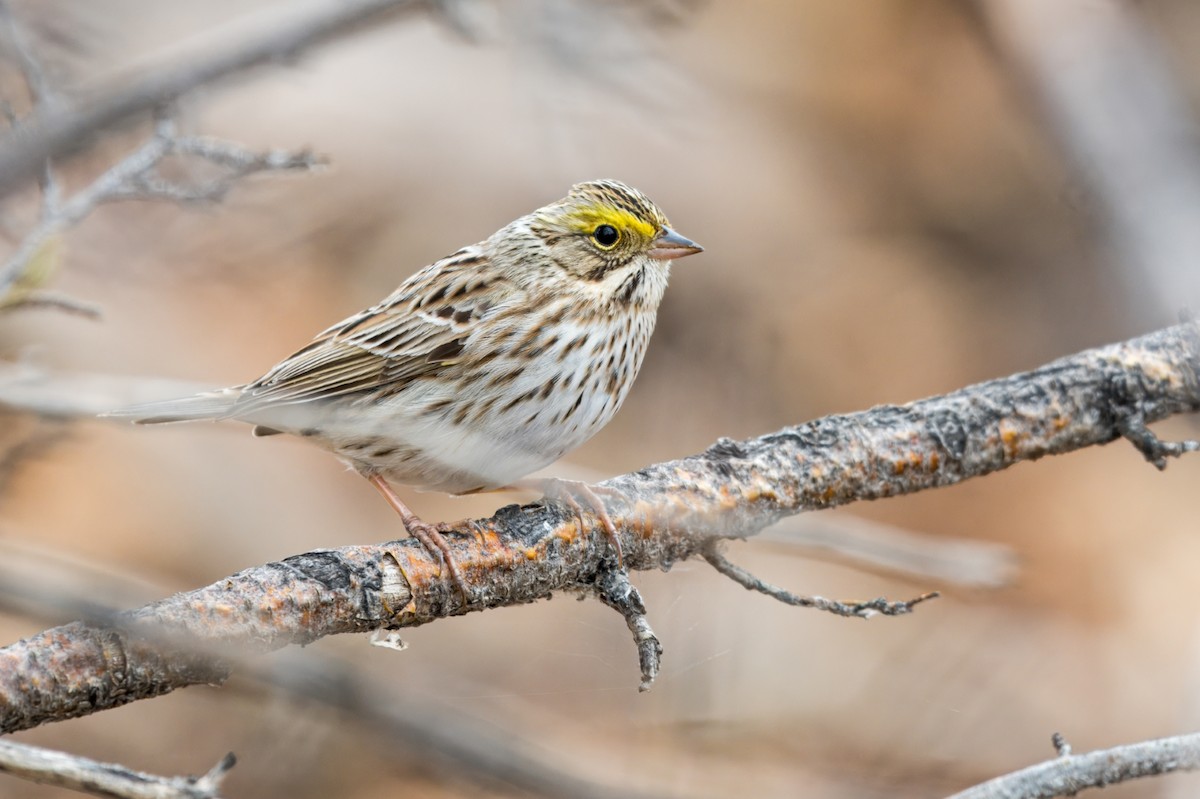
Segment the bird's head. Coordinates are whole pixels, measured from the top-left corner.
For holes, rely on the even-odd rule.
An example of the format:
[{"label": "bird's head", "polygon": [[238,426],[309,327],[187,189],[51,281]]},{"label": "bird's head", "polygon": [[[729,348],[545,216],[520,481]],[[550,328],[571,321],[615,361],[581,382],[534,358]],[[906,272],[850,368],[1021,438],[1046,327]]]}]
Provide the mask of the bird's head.
[{"label": "bird's head", "polygon": [[660,271],[665,279],[670,261],[702,251],[702,247],[672,230],[665,215],[651,200],[639,191],[618,181],[604,179],[574,185],[566,198],[535,211],[531,216],[530,228],[545,244],[556,266],[587,282],[622,285],[631,273],[646,269]]}]

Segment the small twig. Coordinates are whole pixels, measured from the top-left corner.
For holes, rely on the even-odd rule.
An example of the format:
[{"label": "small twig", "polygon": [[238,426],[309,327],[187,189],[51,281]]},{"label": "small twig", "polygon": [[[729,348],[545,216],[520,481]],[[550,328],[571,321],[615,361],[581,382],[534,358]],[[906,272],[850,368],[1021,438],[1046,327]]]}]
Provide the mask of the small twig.
[{"label": "small twig", "polygon": [[[59,100],[50,83],[40,61],[30,46],[22,29],[18,24],[5,0],[0,0],[0,37],[15,57],[26,84],[32,108],[53,110]],[[42,196],[41,212],[43,217],[53,214],[61,199],[61,190],[55,174],[51,158],[43,159],[39,180]],[[10,107],[5,113],[11,127],[16,127],[16,116]]]},{"label": "small twig", "polygon": [[846,617],[869,618],[878,614],[893,616],[909,614],[915,605],[939,596],[938,592],[928,592],[908,601],[890,601],[883,597],[859,602],[844,602],[817,596],[798,595],[763,581],[744,569],[731,562],[717,549],[718,543],[713,541],[703,554],[704,559],[724,576],[728,577],[748,590],[758,591],[789,605],[812,608]]},{"label": "small twig", "polygon": [[1069,746],[1056,733],[1055,744],[1060,753],[1056,759],[996,778],[953,795],[950,799],[1050,799],[1062,796],[1073,796],[1086,788],[1101,788],[1132,779],[1200,769],[1200,732],[1125,745],[1079,755],[1071,754]]},{"label": "small twig", "polygon": [[105,763],[65,753],[22,744],[9,740],[0,740],[0,771],[32,781],[101,796],[122,799],[220,799],[220,783],[237,762],[233,753],[226,754],[214,767],[201,777],[166,777],[133,770],[119,764]]},{"label": "small twig", "polygon": [[[230,142],[198,137],[178,137],[170,120],[159,120],[154,135],[76,194],[60,204],[55,212],[43,217],[0,268],[0,297],[8,292],[18,280],[29,263],[50,239],[78,223],[101,205],[119,201],[142,200],[169,200],[177,202],[214,202],[220,199],[241,179],[262,172],[310,170],[325,162],[307,150],[295,153],[279,150],[256,152]],[[193,185],[164,179],[157,172],[164,159],[174,155],[192,157],[225,169],[225,173],[217,178]]]},{"label": "small twig", "polygon": [[35,291],[8,302],[0,302],[0,312],[8,312],[18,310],[50,308],[90,319],[98,319],[102,317],[102,312],[99,306],[58,292],[42,291]]},{"label": "small twig", "polygon": [[662,646],[649,624],[646,608],[639,592],[630,580],[626,570],[614,567],[601,573],[593,587],[596,594],[603,603],[621,613],[633,637],[637,648],[642,679],[638,690],[644,692],[649,690],[659,671],[662,651]]},{"label": "small twig", "polygon": [[[48,155],[41,172],[42,205],[39,220],[0,268],[0,297],[11,307],[51,307],[92,316],[96,311],[77,301],[55,295],[31,295],[49,271],[32,269],[35,259],[62,232],[78,223],[102,204],[132,200],[164,200],[179,203],[214,203],[224,198],[238,181],[256,173],[314,169],[322,160],[307,151],[293,153],[277,149],[259,153],[214,138],[180,135],[166,105],[157,103],[154,136],[65,202]],[[14,54],[26,80],[34,110],[33,115],[56,112],[60,103],[54,95],[40,63],[7,5],[0,0],[0,38]],[[161,175],[159,169],[165,159],[173,157],[197,161],[216,167],[222,173],[206,180],[171,180]],[[31,136],[30,118],[21,121],[7,104],[0,110],[8,119],[13,135]]]},{"label": "small twig", "polygon": [[1186,440],[1178,442],[1165,442],[1147,427],[1144,418],[1138,415],[1131,415],[1118,422],[1117,428],[1121,436],[1133,444],[1146,459],[1160,470],[1166,470],[1169,458],[1177,458],[1187,453],[1200,451],[1200,440]]},{"label": "small twig", "polygon": [[1066,757],[1071,755],[1071,746],[1062,733],[1058,732],[1054,732],[1051,737],[1051,741],[1059,757]]},{"label": "small twig", "polygon": [[7,0],[0,0],[0,38],[15,58],[25,81],[33,106],[52,104],[57,101],[39,58],[35,55],[24,34],[13,15]]}]

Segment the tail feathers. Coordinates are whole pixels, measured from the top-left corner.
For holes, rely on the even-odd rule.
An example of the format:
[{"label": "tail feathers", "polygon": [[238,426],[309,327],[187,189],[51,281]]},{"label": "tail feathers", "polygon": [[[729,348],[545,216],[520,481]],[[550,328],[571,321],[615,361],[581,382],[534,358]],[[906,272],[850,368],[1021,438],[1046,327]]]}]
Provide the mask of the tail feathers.
[{"label": "tail feathers", "polygon": [[216,420],[229,418],[241,394],[241,388],[229,388],[182,398],[141,404],[119,409],[102,414],[103,417],[129,420],[137,424],[154,424],[204,420]]}]

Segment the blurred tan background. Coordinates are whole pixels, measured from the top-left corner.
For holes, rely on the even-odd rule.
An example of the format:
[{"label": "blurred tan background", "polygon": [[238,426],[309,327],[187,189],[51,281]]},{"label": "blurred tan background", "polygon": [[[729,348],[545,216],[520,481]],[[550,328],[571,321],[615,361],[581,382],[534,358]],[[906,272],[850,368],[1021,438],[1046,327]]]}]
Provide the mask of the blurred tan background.
[{"label": "blurred tan background", "polygon": [[[103,306],[102,322],[31,310],[0,317],[4,357],[58,370],[231,384],[253,378],[322,328],[379,299],[411,272],[594,177],[615,177],[645,190],[706,253],[678,264],[640,380],[617,420],[569,460],[604,477],[701,450],[719,436],[745,437],[818,416],[936,394],[1169,324],[1200,300],[1189,288],[1198,254],[1155,236],[1166,252],[1147,257],[1113,203],[1104,160],[1079,149],[1030,52],[1086,36],[1089,16],[1136,30],[1181,104],[1175,140],[1190,154],[1199,81],[1200,7],[1176,0],[1123,5],[1064,0],[1060,17],[1032,26],[1028,2],[1005,9],[945,0],[871,4],[823,0],[664,2],[517,0],[462,4],[478,41],[469,41],[426,13],[407,15],[230,84],[194,92],[180,107],[184,127],[261,147],[314,148],[332,162],[322,173],[250,180],[216,208],[134,203],[102,209],[69,234],[58,289]],[[517,742],[544,764],[623,792],[692,797],[921,797],[942,795],[1053,755],[1049,735],[1060,730],[1078,751],[1196,729],[1200,722],[1200,645],[1196,598],[1198,457],[1158,472],[1121,443],[1032,464],[957,487],[840,511],[927,533],[1009,544],[1021,560],[1016,584],[996,591],[953,589],[909,617],[861,622],[790,608],[741,589],[699,562],[636,577],[665,650],[664,672],[650,693],[639,695],[636,656],[621,618],[592,601],[555,601],[450,620],[404,634],[411,648],[399,654],[344,636],[287,655],[333,658],[385,688],[378,702],[415,703],[435,726],[452,723]],[[0,538],[130,577],[120,601],[135,604],[308,549],[387,540],[400,525],[370,487],[326,454],[295,440],[254,440],[238,425],[139,429],[97,421],[63,425],[7,415]],[[230,749],[240,757],[226,790],[236,797],[508,796],[503,785],[481,785],[346,715],[236,676],[225,689],[199,688],[19,735],[18,739],[158,773],[200,773]],[[249,2],[14,2],[57,80],[67,87],[130,72],[184,40],[251,11]],[[843,598],[906,597],[943,585],[804,556],[779,538],[731,546],[731,558],[793,591]],[[488,514],[514,498],[407,495],[429,520]],[[138,131],[107,139],[68,167],[75,187],[138,141]],[[1177,776],[1108,790],[1113,797],[1183,796],[1200,781]],[[1138,126],[1138,99],[1100,81],[1094,91],[1113,90],[1113,139]],[[54,619],[0,616],[5,642],[39,631]],[[0,796],[42,798],[66,794],[2,778]],[[1066,76],[1088,57],[1083,44],[1047,61]],[[14,200],[5,210],[18,237],[30,210]],[[1163,424],[1162,436],[1195,436],[1193,422]],[[1196,162],[1170,162],[1168,174],[1189,174]]]}]

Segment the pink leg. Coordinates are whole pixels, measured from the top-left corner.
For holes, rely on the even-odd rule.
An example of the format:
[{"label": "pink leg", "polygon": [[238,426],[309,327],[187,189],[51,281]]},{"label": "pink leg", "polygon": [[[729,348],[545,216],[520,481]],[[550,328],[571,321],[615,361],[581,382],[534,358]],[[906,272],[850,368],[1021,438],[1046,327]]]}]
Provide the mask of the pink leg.
[{"label": "pink leg", "polygon": [[436,527],[420,519],[408,508],[384,479],[378,475],[369,475],[365,478],[375,487],[388,503],[399,515],[408,533],[415,538],[432,554],[440,556],[448,574],[459,590],[465,600],[469,600],[470,595],[465,582],[460,573],[450,551],[448,544]]}]

